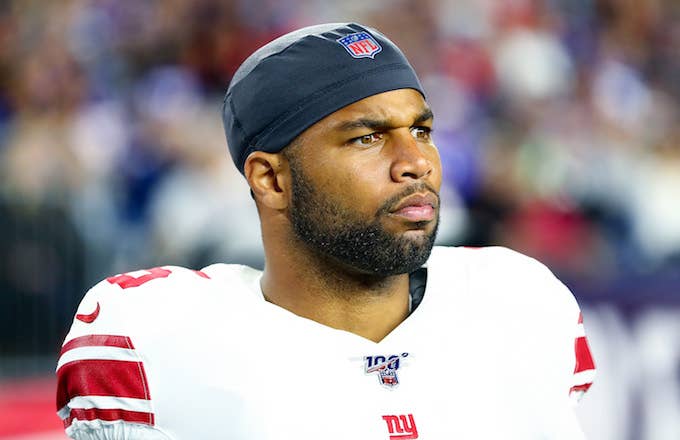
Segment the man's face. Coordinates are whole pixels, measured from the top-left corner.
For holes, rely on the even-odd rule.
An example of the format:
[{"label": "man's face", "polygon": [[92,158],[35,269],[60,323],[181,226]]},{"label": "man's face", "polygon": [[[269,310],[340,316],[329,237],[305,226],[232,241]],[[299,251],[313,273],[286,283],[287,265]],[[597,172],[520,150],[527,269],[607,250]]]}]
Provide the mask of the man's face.
[{"label": "man's face", "polygon": [[438,193],[441,183],[441,166],[438,152],[431,139],[432,115],[421,94],[412,89],[400,89],[365,98],[328,116],[305,131],[298,139],[297,145],[286,155],[290,161],[293,189],[290,204],[290,218],[296,237],[311,249],[351,270],[366,274],[386,276],[411,272],[421,266],[428,258],[434,242],[438,223],[439,205]]}]

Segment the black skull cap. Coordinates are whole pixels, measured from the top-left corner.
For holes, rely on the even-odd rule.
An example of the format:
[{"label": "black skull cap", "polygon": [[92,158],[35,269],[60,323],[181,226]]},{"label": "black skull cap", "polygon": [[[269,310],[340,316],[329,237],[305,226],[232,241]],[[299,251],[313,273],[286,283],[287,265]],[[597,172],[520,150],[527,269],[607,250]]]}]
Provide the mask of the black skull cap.
[{"label": "black skull cap", "polygon": [[307,128],[335,111],[367,97],[387,91],[408,88],[414,89],[426,96],[415,72],[400,49],[384,35],[372,28],[354,23],[327,23],[303,28],[279,37],[259,49],[246,59],[233,76],[225,96],[222,111],[224,127],[231,156],[237,168],[243,175],[246,158],[254,151],[279,152]]}]

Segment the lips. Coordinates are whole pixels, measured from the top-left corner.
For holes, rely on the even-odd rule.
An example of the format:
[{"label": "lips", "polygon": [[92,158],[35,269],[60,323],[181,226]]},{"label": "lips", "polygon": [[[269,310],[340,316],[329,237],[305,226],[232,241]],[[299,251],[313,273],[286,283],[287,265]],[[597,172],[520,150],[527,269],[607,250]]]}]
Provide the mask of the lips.
[{"label": "lips", "polygon": [[438,202],[437,197],[431,193],[424,194],[415,194],[404,199],[390,212],[391,215],[403,218],[408,221],[415,222],[432,221],[435,217],[435,213]]}]

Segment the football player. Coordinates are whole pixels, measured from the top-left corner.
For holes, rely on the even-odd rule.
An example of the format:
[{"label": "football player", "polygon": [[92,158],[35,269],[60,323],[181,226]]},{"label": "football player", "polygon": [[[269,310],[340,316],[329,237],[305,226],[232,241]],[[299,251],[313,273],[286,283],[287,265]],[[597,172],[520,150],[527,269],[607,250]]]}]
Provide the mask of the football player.
[{"label": "football player", "polygon": [[304,28],[278,38],[253,53],[235,73],[224,99],[223,120],[232,158],[250,186],[259,213],[266,261],[264,271],[238,265],[215,264],[198,271],[168,265],[109,277],[92,288],[83,299],[58,361],[58,413],[73,439],[364,439],[368,440],[425,439],[583,439],[572,405],[590,385],[594,371],[578,306],[571,292],[538,261],[502,247],[476,249],[433,247],[439,218],[442,172],[438,152],[432,138],[433,115],[416,74],[400,50],[379,31],[354,23],[331,23]]}]

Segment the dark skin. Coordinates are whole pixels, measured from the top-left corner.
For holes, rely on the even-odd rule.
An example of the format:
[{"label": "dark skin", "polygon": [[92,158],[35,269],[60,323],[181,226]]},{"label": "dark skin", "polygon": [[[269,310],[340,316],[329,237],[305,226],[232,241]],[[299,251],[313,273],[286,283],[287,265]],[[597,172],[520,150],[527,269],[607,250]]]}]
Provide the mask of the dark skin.
[{"label": "dark skin", "polygon": [[[388,200],[416,184],[423,182],[438,192],[441,185],[441,165],[438,152],[431,139],[432,115],[420,92],[410,89],[400,89],[368,97],[331,114],[304,131],[295,142],[297,159],[309,181],[342,208],[354,211],[368,222],[375,218],[378,210]],[[348,331],[375,342],[382,340],[409,315],[409,274],[381,276],[365,273],[336,261],[320,256],[297,238],[290,224],[291,182],[290,163],[283,152],[269,153],[257,151],[251,154],[245,162],[245,175],[254,194],[261,221],[266,263],[261,286],[267,300],[298,315],[337,329]],[[431,219],[427,212],[416,221],[406,213],[399,211],[382,215],[379,222],[387,232],[421,242],[435,229],[436,215]]]}]

